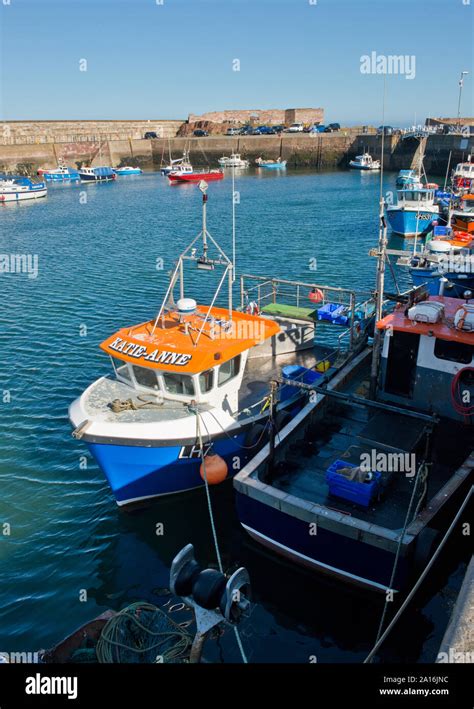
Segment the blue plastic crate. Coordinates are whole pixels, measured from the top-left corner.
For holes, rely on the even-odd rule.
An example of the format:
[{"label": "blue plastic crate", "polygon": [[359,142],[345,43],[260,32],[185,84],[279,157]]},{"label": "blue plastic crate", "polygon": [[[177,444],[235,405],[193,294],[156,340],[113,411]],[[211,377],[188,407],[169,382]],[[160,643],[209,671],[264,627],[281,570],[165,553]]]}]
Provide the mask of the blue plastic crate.
[{"label": "blue plastic crate", "polygon": [[338,324],[344,325],[348,324],[349,320],[348,316],[345,313],[347,308],[343,305],[335,303],[327,303],[320,307],[317,312],[317,316],[318,320],[324,320]]},{"label": "blue plastic crate", "polygon": [[[299,365],[288,365],[283,367],[282,368],[282,374],[284,378],[304,383],[310,385],[314,383],[323,376],[322,373],[304,367]],[[293,386],[286,384],[281,387],[280,392],[280,402],[295,395],[298,390]]]},{"label": "blue plastic crate", "polygon": [[371,502],[377,495],[379,491],[381,483],[381,473],[376,471],[372,481],[362,483],[355,481],[351,481],[337,472],[340,468],[357,467],[356,465],[341,460],[337,460],[326,470],[326,482],[328,483],[330,494],[350,501],[365,507],[369,506]]}]

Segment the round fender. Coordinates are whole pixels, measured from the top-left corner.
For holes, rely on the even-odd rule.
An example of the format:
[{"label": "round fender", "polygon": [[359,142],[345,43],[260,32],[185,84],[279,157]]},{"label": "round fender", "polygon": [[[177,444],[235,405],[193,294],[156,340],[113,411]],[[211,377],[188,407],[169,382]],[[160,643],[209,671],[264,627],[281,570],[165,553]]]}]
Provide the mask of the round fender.
[{"label": "round fender", "polygon": [[204,569],[196,579],[193,586],[193,597],[196,603],[202,607],[208,609],[214,609],[218,607],[220,602],[221,597],[227,582],[225,575],[214,569]]},{"label": "round fender", "polygon": [[192,560],[185,565],[181,570],[175,583],[175,591],[178,596],[188,596],[191,594],[194,583],[201,570],[199,563],[195,560]]}]

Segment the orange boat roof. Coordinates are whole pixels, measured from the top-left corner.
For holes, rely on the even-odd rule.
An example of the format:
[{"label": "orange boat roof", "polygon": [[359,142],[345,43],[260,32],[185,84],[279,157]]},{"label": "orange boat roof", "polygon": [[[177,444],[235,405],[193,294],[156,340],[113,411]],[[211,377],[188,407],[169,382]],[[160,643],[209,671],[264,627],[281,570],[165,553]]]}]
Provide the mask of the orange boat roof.
[{"label": "orange boat roof", "polygon": [[393,312],[382,319],[377,324],[377,328],[383,330],[405,331],[406,332],[432,336],[440,339],[460,342],[473,345],[474,347],[474,332],[470,332],[463,330],[459,330],[454,327],[454,317],[458,309],[462,306],[464,301],[454,298],[439,296],[430,296],[428,300],[443,303],[445,307],[443,319],[436,323],[423,323],[410,320],[405,314],[406,305],[399,305]]},{"label": "orange boat roof", "polygon": [[[210,312],[211,319],[204,321],[209,306],[197,306],[196,313],[192,315],[181,316],[175,311],[166,312],[153,331],[155,319],[134,326],[121,329],[101,343],[100,347],[110,355],[126,362],[143,366],[172,372],[199,373],[231,359],[280,331],[280,327],[273,320],[232,310],[232,321],[229,320],[229,312],[227,308],[213,307]],[[204,327],[198,340],[203,323]]]}]

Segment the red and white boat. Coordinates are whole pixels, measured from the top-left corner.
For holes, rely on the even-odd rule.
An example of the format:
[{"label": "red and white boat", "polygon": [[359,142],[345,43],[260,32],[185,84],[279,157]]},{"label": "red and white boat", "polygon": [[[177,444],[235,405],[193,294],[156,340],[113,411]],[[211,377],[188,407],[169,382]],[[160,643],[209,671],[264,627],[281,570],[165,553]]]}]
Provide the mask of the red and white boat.
[{"label": "red and white boat", "polygon": [[215,170],[186,172],[177,171],[173,171],[168,174],[168,178],[171,183],[198,182],[205,180],[206,182],[216,180],[220,180],[224,178],[224,170],[215,169]]}]

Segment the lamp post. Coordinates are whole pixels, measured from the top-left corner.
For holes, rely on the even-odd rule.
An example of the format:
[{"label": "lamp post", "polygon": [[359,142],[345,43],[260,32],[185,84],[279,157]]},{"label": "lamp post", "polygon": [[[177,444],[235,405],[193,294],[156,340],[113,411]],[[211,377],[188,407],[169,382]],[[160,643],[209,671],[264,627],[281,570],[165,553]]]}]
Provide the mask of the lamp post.
[{"label": "lamp post", "polygon": [[459,82],[459,89],[458,110],[457,116],[458,120],[458,124],[460,124],[461,120],[461,102],[462,92],[464,81],[464,76],[468,74],[470,72],[466,71],[462,71],[461,74]]}]

